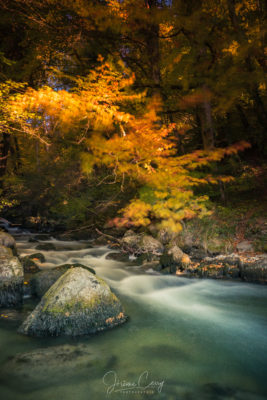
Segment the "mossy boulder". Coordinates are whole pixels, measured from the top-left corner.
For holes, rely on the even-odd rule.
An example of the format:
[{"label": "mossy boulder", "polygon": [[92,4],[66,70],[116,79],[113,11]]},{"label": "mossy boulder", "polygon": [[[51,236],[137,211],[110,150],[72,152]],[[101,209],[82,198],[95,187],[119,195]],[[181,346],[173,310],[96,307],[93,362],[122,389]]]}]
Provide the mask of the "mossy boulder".
[{"label": "mossy boulder", "polygon": [[28,256],[24,257],[26,258],[26,257],[30,260],[36,260],[34,259],[38,260],[38,262],[44,263],[46,261],[45,256],[41,253],[35,253],[33,254],[32,254]]},{"label": "mossy boulder", "polygon": [[2,251],[2,255],[0,255],[0,307],[10,307],[19,305],[22,301],[23,295],[23,285],[24,275],[23,268],[18,258],[13,256],[9,253],[10,254],[3,254],[3,248]]},{"label": "mossy boulder", "polygon": [[20,258],[20,260],[23,266],[25,272],[35,273],[39,271],[40,271],[40,269],[36,263],[37,262],[41,262],[41,263],[45,262],[45,258],[43,254],[41,253],[34,253],[34,254]]},{"label": "mossy boulder", "polygon": [[119,300],[104,281],[83,268],[70,268],[66,273],[59,278],[42,298],[40,302],[33,312],[28,317],[19,329],[19,332],[27,335],[38,336],[44,336],[49,335],[53,336],[64,335],[69,335],[73,336],[91,334],[114,327],[126,321],[126,317],[122,306]]},{"label": "mossy boulder", "polygon": [[41,298],[58,279],[62,275],[71,268],[78,268],[76,267],[84,268],[95,275],[95,271],[91,268],[78,263],[76,264],[66,264],[50,269],[43,270],[35,274],[30,280],[31,294],[39,298]]}]

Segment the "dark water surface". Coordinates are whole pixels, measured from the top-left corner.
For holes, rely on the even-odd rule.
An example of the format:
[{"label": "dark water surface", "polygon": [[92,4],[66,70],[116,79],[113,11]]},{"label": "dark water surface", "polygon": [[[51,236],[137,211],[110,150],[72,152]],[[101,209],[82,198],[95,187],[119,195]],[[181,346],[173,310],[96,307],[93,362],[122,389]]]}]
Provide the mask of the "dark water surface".
[{"label": "dark water surface", "polygon": [[[17,334],[16,329],[34,305],[31,299],[26,300],[23,310],[0,310],[0,314],[9,316],[0,318],[0,387],[1,399],[24,400],[62,400],[135,399],[167,399],[180,400],[218,399],[263,400],[267,398],[267,287],[253,284],[181,278],[141,273],[138,267],[131,267],[119,262],[105,259],[108,249],[104,247],[88,248],[88,243],[53,241],[58,251],[43,251],[47,261],[41,268],[47,268],[66,263],[77,262],[93,267],[98,275],[106,280],[121,300],[129,317],[129,321],[120,327],[92,337],[73,338],[30,338]],[[36,362],[26,360],[15,363],[11,358],[20,353],[36,351],[45,348],[45,359],[40,350]],[[36,243],[28,243],[26,236],[18,241],[19,254],[24,255],[34,253]],[[64,358],[58,354],[58,349],[67,345],[80,357]]]}]

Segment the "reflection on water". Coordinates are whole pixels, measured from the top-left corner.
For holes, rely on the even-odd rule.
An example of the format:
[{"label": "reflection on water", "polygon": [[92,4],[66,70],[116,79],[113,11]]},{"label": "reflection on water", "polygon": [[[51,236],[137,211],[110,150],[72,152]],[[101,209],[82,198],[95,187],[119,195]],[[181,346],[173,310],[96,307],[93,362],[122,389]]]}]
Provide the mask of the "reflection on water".
[{"label": "reflection on water", "polygon": [[[267,398],[267,360],[266,356],[267,342],[266,334],[267,320],[266,310],[267,300],[267,287],[251,284],[189,279],[158,275],[144,274],[125,264],[105,258],[109,250],[105,247],[93,248],[87,242],[66,242],[51,240],[57,251],[43,251],[47,261],[40,268],[50,268],[65,263],[79,263],[93,267],[98,275],[106,280],[123,302],[130,321],[118,328],[92,337],[72,338],[46,338],[40,339],[25,337],[17,334],[16,329],[24,315],[33,307],[32,300],[28,300],[21,311],[11,313],[12,317],[0,320],[1,368],[0,374],[1,392],[5,399],[20,400],[33,399],[52,400],[64,397],[64,400],[110,399],[173,399],[177,400],[218,399],[262,400]],[[35,253],[36,243],[28,243],[25,238],[18,243],[20,255]],[[17,355],[26,352],[32,353],[25,356]]]}]

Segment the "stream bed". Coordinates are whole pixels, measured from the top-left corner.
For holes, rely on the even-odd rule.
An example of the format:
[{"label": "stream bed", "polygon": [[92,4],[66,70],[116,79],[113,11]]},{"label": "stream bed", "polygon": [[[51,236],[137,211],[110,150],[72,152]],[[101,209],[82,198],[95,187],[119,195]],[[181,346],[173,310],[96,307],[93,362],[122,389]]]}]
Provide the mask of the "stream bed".
[{"label": "stream bed", "polygon": [[[66,242],[53,240],[40,243],[53,243],[58,250],[42,251],[47,261],[39,266],[43,269],[69,263],[80,263],[94,268],[97,275],[105,279],[120,299],[130,320],[119,327],[90,337],[70,338],[32,338],[18,334],[17,329],[21,322],[37,303],[33,298],[26,299],[23,308],[19,310],[0,310],[0,391],[2,399],[13,400],[63,400],[139,399],[195,400],[208,399],[266,400],[267,393],[267,286],[237,282],[193,279],[142,272],[139,267],[105,258],[110,251],[107,247],[92,247],[89,242]],[[16,238],[20,256],[33,254],[38,243],[29,243],[27,235]],[[13,357],[25,352],[32,353],[34,357],[23,357],[15,363]]]}]

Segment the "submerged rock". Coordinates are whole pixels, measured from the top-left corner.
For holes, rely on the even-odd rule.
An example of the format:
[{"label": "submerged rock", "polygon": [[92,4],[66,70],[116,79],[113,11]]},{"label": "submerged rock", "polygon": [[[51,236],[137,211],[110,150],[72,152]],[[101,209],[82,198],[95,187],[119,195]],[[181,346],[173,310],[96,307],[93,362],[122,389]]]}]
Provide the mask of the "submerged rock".
[{"label": "submerged rock", "polygon": [[113,367],[113,363],[112,356],[100,352],[91,345],[83,344],[65,344],[62,345],[36,349],[32,351],[17,354],[5,362],[0,371],[2,379],[8,384],[14,384],[14,380],[19,383],[19,387],[26,391],[32,392],[33,388],[47,387],[47,382],[51,385],[55,385],[66,381],[66,379],[72,379],[77,376],[87,380],[89,375],[99,377],[103,372]]},{"label": "submerged rock", "polygon": [[83,268],[72,268],[58,279],[43,297],[38,305],[21,326],[18,332],[28,335],[36,336],[53,335],[70,335],[74,336],[94,333],[111,328],[126,321],[126,317],[124,311],[120,302],[104,281]]},{"label": "submerged rock", "polygon": [[95,271],[91,268],[85,266],[81,264],[65,264],[54,268],[41,271],[35,274],[30,280],[31,294],[37,297],[41,298],[58,279],[62,275],[71,268],[75,268],[79,267],[84,268],[95,275]]},{"label": "submerged rock", "polygon": [[105,258],[109,260],[109,259],[112,260],[122,262],[129,262],[129,255],[125,253],[119,252],[111,252],[113,253],[108,253]]},{"label": "submerged rock", "polygon": [[3,248],[0,257],[0,307],[7,307],[19,305],[22,301],[23,295],[23,279],[24,277],[23,268],[18,258],[13,256],[9,254],[3,255]]},{"label": "submerged rock", "polygon": [[36,246],[36,250],[49,251],[55,251],[56,249],[55,245],[51,243],[42,243],[44,244],[40,244]]}]

